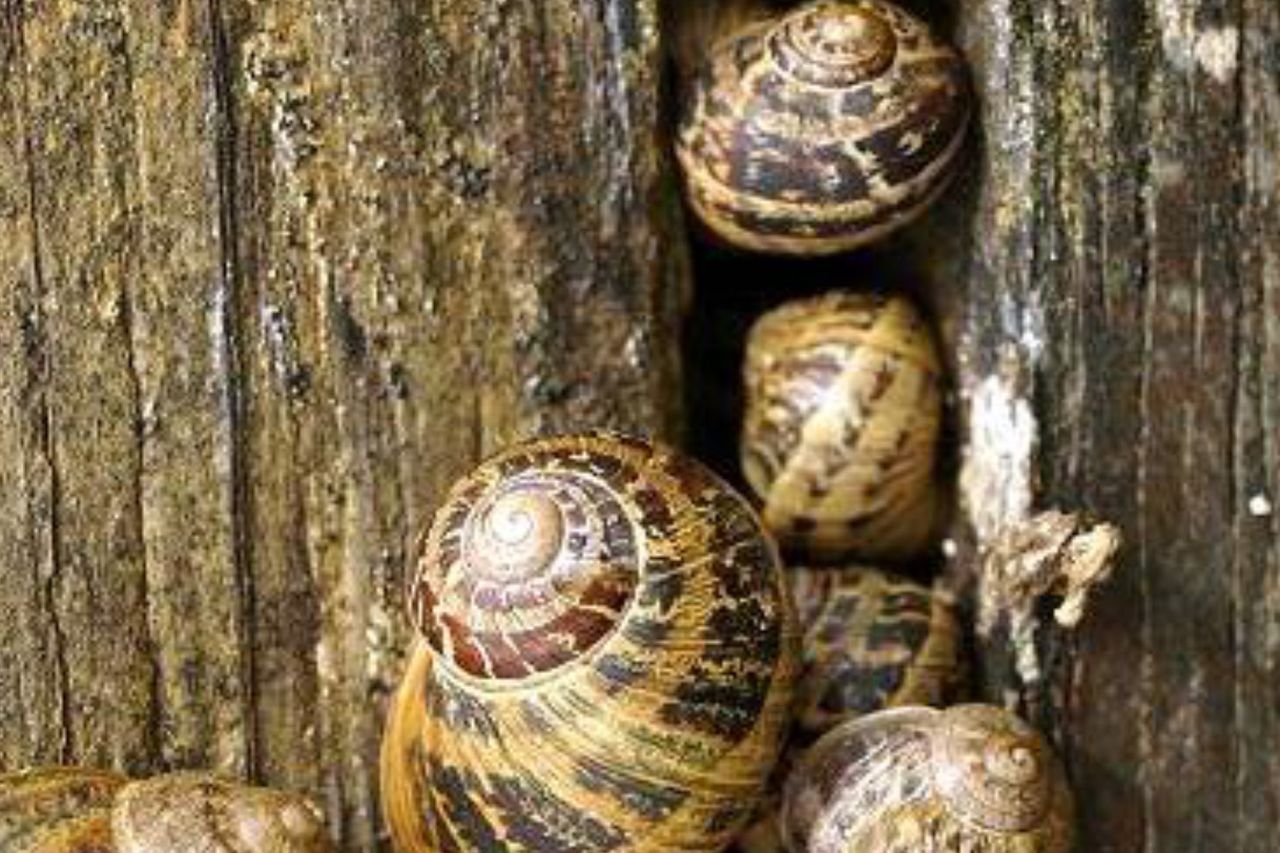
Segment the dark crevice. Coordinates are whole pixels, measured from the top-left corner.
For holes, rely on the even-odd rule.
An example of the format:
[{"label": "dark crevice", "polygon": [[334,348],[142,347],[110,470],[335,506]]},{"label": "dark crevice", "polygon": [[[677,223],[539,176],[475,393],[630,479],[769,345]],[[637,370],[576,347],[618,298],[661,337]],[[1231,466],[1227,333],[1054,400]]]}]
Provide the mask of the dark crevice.
[{"label": "dark crevice", "polygon": [[245,374],[239,313],[242,273],[238,249],[237,136],[232,62],[220,0],[207,0],[211,82],[214,111],[215,172],[218,201],[219,278],[215,319],[223,338],[214,344],[221,347],[225,419],[230,487],[230,518],[236,591],[239,605],[237,617],[239,634],[237,645],[242,655],[241,681],[246,767],[255,778],[259,776],[260,734],[258,730],[256,640],[253,615],[256,609],[250,534],[248,454],[242,444],[246,414],[246,399],[242,378]]}]

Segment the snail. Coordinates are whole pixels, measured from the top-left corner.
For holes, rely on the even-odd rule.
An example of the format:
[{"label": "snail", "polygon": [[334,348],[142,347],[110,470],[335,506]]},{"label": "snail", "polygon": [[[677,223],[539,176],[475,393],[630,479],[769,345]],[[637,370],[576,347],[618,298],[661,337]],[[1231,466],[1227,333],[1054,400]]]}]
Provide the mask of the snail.
[{"label": "snail", "polygon": [[942,417],[943,375],[937,347],[923,318],[905,297],[869,294],[835,293],[783,305],[762,317],[750,331],[745,365],[746,411],[740,450],[745,479],[763,503],[763,522],[786,547],[818,559],[903,560],[919,554],[931,544],[946,506],[934,470]]},{"label": "snail", "polygon": [[[802,660],[793,728],[785,763],[793,767],[807,748],[828,731],[849,720],[889,708],[916,705],[943,706],[964,695],[967,672],[962,631],[957,614],[947,598],[916,583],[868,567],[852,566],[837,568],[789,568],[787,572],[803,631]],[[774,853],[783,849],[777,817],[777,795],[760,810],[750,828],[734,843],[738,853]]]},{"label": "snail", "polygon": [[71,767],[45,767],[0,775],[0,849],[8,853],[299,853],[326,853],[331,850],[319,812],[305,799],[290,794],[228,782],[193,773],[174,773],[136,782],[113,772]]},{"label": "snail", "polygon": [[963,694],[967,671],[964,654],[965,644],[959,618],[947,598],[914,582],[866,567],[847,567],[838,569],[795,568],[788,571],[800,621],[804,628],[802,647],[803,670],[799,682],[795,727],[797,744],[809,744],[847,720],[884,709],[912,705],[944,706]]},{"label": "snail", "polygon": [[961,705],[942,711],[921,707],[886,710],[854,720],[828,733],[810,751],[787,782],[781,821],[788,851],[795,853],[906,853],[910,851],[961,850],[980,853],[1067,853],[1073,844],[1073,799],[1060,763],[1042,736],[1010,712],[987,705]]},{"label": "snail", "polygon": [[389,715],[381,768],[384,807],[397,851],[686,851],[722,849],[751,814],[783,744],[797,666],[796,629],[777,556],[748,503],[698,463],[640,439],[600,433],[533,440],[500,452],[454,486],[425,537],[409,596],[410,616],[421,636]]},{"label": "snail", "polygon": [[884,0],[817,0],[770,21],[746,25],[735,37],[717,41],[686,99],[675,144],[689,204],[712,233],[742,249],[789,254],[818,255],[850,250],[883,237],[915,219],[938,197],[956,172],[971,110],[967,72],[959,53],[933,35],[923,22]]}]

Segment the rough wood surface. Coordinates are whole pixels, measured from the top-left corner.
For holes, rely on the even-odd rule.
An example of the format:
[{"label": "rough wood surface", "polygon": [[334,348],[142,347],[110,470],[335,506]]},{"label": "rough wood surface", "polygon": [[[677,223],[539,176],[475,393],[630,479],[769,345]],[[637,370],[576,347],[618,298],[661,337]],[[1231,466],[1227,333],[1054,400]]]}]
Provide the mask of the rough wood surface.
[{"label": "rough wood surface", "polygon": [[992,699],[1015,698],[1056,737],[1065,752],[1080,800],[1084,851],[1272,851],[1280,840],[1280,537],[1280,314],[1280,8],[1271,0],[1085,0],[960,0],[948,15],[974,66],[982,104],[978,163],[968,185],[938,215],[918,251],[931,259],[935,288],[961,284],[939,300],[956,356],[968,451],[964,492],[969,520],[981,539],[1034,504],[1091,510],[1120,525],[1126,537],[1122,562],[1074,638],[1042,619],[1032,674],[1017,671],[1007,636],[992,636],[982,646],[986,684]]},{"label": "rough wood surface", "polygon": [[315,793],[347,851],[377,846],[375,766],[382,708],[409,642],[400,599],[408,548],[445,486],[480,454],[523,434],[598,423],[668,435],[677,425],[676,325],[685,290],[682,241],[659,118],[663,63],[651,0],[396,3],[389,0],[42,0],[5,0],[0,6],[0,585],[0,766],[72,760],[145,771],[172,766],[207,766]]}]

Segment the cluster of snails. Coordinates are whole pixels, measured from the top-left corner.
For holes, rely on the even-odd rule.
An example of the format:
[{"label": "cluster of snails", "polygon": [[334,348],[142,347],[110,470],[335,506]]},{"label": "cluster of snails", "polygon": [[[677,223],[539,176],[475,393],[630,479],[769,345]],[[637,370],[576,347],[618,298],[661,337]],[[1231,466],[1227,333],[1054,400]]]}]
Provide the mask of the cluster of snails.
[{"label": "cluster of snails", "polygon": [[[937,345],[923,316],[902,296],[838,293],[782,306],[759,320],[748,338],[740,466],[754,504],[698,462],[649,441],[606,432],[533,439],[497,453],[454,486],[421,542],[407,599],[419,640],[389,714],[381,759],[381,800],[394,847],[402,853],[473,851],[764,851],[1068,851],[1072,842],[1072,802],[1061,767],[1042,737],[1001,708],[964,703],[965,641],[957,613],[946,594],[871,566],[902,563],[929,550],[946,515],[936,467],[945,380]],[[689,206],[714,237],[748,251],[817,256],[862,247],[908,224],[939,196],[956,170],[971,109],[963,60],[920,21],[885,0],[813,0],[776,16],[746,15],[740,27],[716,40],[690,89],[676,144]],[[37,853],[161,853],[182,849],[260,853],[326,850],[327,839],[311,806],[291,796],[183,775],[138,782],[91,771],[52,769],[0,777],[0,849]]]},{"label": "cluster of snails", "polygon": [[751,504],[699,462],[646,440],[606,432],[534,439],[500,451],[455,485],[423,540],[409,595],[409,614],[421,638],[391,709],[382,750],[383,807],[397,851],[720,851],[735,843],[750,851],[859,851],[967,850],[1064,852],[1071,841],[1071,801],[1060,768],[1042,738],[1005,710],[967,704],[936,712],[964,690],[963,638],[957,615],[946,597],[905,579],[860,566],[783,568],[781,553]]},{"label": "cluster of snails", "polygon": [[[454,486],[420,546],[408,607],[420,639],[389,716],[382,756],[382,797],[394,847],[404,853],[444,851],[778,851],[1067,851],[1072,843],[1072,802],[1061,767],[1043,738],[1007,711],[987,705],[948,705],[965,695],[965,638],[948,596],[866,564],[907,561],[929,550],[946,515],[936,470],[945,381],[937,345],[923,316],[901,296],[838,293],[782,306],[757,321],[747,344],[741,464],[754,504],[693,459],[644,440],[604,432],[543,438],[508,447]],[[780,15],[744,14],[714,45],[691,88],[676,143],[689,205],[713,236],[741,249],[807,255],[845,251],[874,241],[910,222],[941,193],[955,170],[971,108],[963,61],[922,23],[884,0],[816,0]]]}]

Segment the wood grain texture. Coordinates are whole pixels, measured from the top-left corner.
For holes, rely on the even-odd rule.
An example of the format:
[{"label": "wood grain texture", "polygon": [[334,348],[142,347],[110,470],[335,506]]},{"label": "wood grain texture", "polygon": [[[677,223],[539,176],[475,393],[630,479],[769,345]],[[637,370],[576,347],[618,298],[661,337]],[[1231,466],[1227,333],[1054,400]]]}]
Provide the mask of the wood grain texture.
[{"label": "wood grain texture", "polygon": [[1270,0],[1235,2],[1042,2],[961,0],[948,15],[974,66],[981,103],[979,157],[965,192],[952,199],[915,246],[938,283],[964,283],[938,299],[956,360],[969,451],[963,492],[978,540],[1034,504],[1089,509],[1120,525],[1126,538],[1122,564],[1073,638],[1042,619],[1032,667],[1020,666],[1006,635],[983,642],[984,676],[990,698],[1013,698],[1061,744],[1081,801],[1083,851],[1268,851],[1280,844],[1280,763],[1270,745],[1280,739],[1280,522],[1271,507],[1280,493],[1280,214],[1280,13]]},{"label": "wood grain texture", "polygon": [[687,285],[677,203],[658,114],[663,68],[653,1],[510,3],[197,0],[7,1],[0,5],[0,444],[0,765],[71,760],[141,770],[199,765],[311,792],[326,804],[333,832],[348,851],[379,845],[375,782],[382,709],[410,641],[401,599],[408,548],[449,483],[479,456],[521,435],[599,424],[671,436],[679,419],[674,337]]}]

